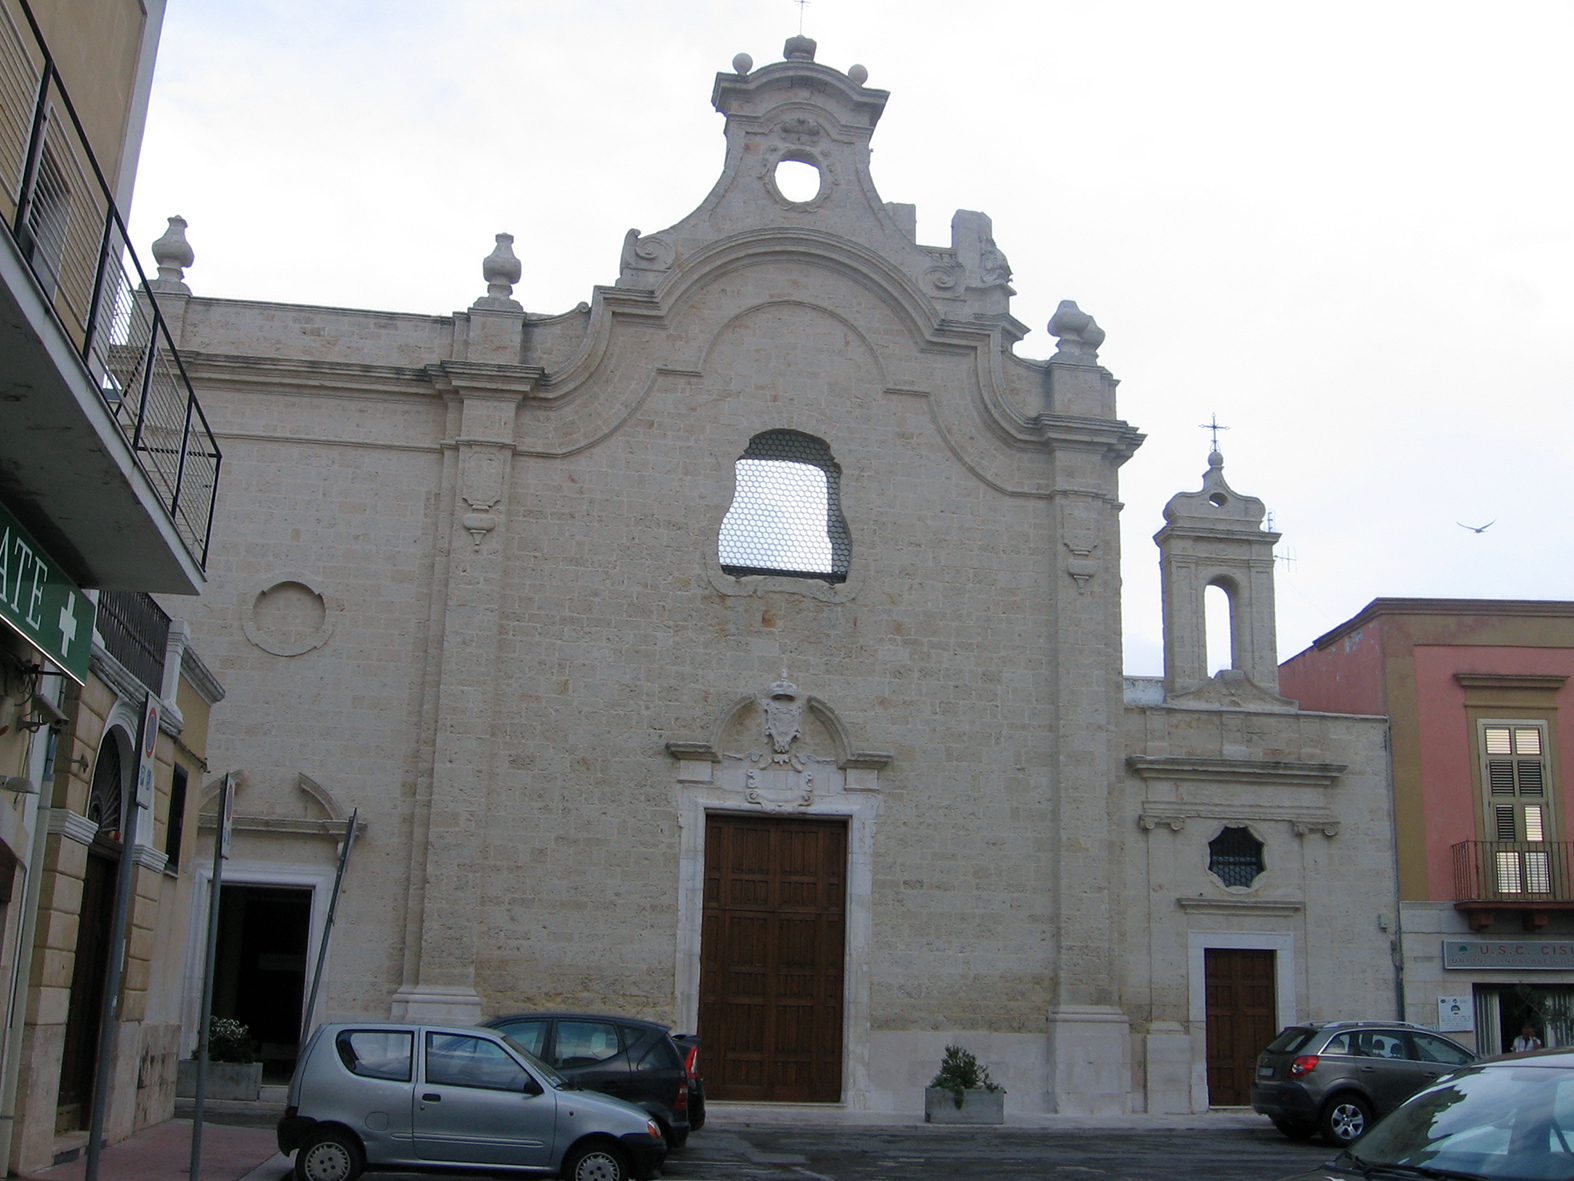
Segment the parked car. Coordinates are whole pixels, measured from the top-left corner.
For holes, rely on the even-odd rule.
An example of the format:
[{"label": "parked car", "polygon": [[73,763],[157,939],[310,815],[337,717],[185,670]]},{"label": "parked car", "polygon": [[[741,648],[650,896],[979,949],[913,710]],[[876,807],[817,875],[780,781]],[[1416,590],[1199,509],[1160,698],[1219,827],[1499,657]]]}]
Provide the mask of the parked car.
[{"label": "parked car", "polygon": [[1284,1029],[1259,1057],[1250,1093],[1253,1110],[1268,1115],[1281,1132],[1292,1139],[1307,1139],[1319,1132],[1330,1145],[1343,1148],[1362,1138],[1373,1122],[1440,1077],[1476,1061],[1475,1054],[1454,1042],[1422,1027],[1397,1022],[1347,1021],[1296,1025]]},{"label": "parked car", "polygon": [[1467,1065],[1422,1090],[1373,1126],[1365,1138],[1331,1162],[1283,1181],[1352,1181],[1357,1178],[1450,1178],[1501,1181],[1545,1181],[1574,1177],[1574,1052],[1558,1048]]},{"label": "parked car", "polygon": [[563,1177],[569,1181],[623,1181],[655,1178],[668,1150],[660,1128],[646,1112],[617,1098],[574,1090],[556,1071],[494,1030],[389,1023],[323,1025],[312,1036],[297,1065],[276,1135],[281,1153],[294,1153],[297,1181],[354,1181],[364,1171],[494,1170]]},{"label": "parked car", "polygon": [[684,1057],[684,1063],[689,1081],[688,1113],[691,1132],[700,1130],[705,1125],[705,1097],[702,1078],[698,1075],[698,1059],[700,1040],[697,1035],[683,1034],[672,1034],[673,1039]]},{"label": "parked car", "polygon": [[703,1123],[703,1088],[696,1072],[698,1040],[686,1038],[686,1045],[679,1046],[665,1025],[633,1018],[583,1013],[523,1013],[495,1018],[485,1025],[504,1033],[549,1064],[573,1085],[615,1096],[644,1109],[658,1122],[670,1148],[682,1148],[691,1132]]}]

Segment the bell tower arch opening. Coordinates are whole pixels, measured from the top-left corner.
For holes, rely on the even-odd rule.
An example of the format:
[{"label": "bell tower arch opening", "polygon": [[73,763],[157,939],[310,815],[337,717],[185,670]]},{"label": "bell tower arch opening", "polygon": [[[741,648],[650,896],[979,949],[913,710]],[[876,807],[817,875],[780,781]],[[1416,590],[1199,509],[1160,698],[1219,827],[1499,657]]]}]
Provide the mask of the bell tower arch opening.
[{"label": "bell tower arch opening", "polygon": [[1230,580],[1218,577],[1204,589],[1205,645],[1206,668],[1210,677],[1220,671],[1237,667],[1234,632],[1234,583]]},{"label": "bell tower arch opening", "polygon": [[1177,493],[1164,508],[1165,525],[1154,538],[1160,549],[1166,694],[1172,696],[1194,690],[1222,671],[1242,674],[1266,693],[1277,696],[1278,670],[1274,598],[1274,547],[1280,535],[1262,527],[1267,513],[1262,500],[1235,492],[1223,479],[1223,455],[1214,449],[1200,491]]}]

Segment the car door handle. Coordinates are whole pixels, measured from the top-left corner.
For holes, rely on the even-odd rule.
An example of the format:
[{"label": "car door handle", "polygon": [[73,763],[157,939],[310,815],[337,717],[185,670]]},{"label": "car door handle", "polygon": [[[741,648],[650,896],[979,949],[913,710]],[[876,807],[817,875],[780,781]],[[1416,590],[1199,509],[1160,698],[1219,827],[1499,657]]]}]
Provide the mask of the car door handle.
[{"label": "car door handle", "polygon": [[441,1095],[437,1093],[424,1093],[422,1096],[422,1101],[427,1102],[441,1102]]},{"label": "car door handle", "polygon": [[1360,1067],[1361,1072],[1367,1073],[1374,1072],[1378,1069],[1374,1066],[1369,1065]]}]

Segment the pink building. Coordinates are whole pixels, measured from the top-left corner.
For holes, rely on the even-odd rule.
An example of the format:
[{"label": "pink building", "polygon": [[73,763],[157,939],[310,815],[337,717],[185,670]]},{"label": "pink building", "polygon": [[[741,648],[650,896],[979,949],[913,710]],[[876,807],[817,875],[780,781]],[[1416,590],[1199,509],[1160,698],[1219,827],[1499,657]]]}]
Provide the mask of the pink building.
[{"label": "pink building", "polygon": [[1574,1043],[1574,888],[1570,868],[1574,774],[1563,753],[1574,750],[1574,602],[1422,599],[1378,599],[1280,667],[1281,692],[1308,710],[1389,716],[1400,913],[1393,928],[1406,1018],[1476,1040],[1482,1053],[1504,1052],[1527,1023],[1549,1044]]}]

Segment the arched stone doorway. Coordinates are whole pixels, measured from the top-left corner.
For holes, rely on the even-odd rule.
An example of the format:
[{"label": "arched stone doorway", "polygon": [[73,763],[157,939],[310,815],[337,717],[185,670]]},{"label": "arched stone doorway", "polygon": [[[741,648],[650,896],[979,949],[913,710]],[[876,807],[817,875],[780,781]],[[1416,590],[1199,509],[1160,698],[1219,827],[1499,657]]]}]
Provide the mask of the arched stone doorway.
[{"label": "arched stone doorway", "polygon": [[108,961],[118,868],[122,852],[121,830],[123,802],[129,789],[133,750],[129,737],[116,726],[106,733],[95,762],[87,808],[87,819],[97,827],[97,834],[86,850],[82,894],[62,1055],[56,1118],[57,1133],[87,1127],[98,1057],[98,1039]]}]

